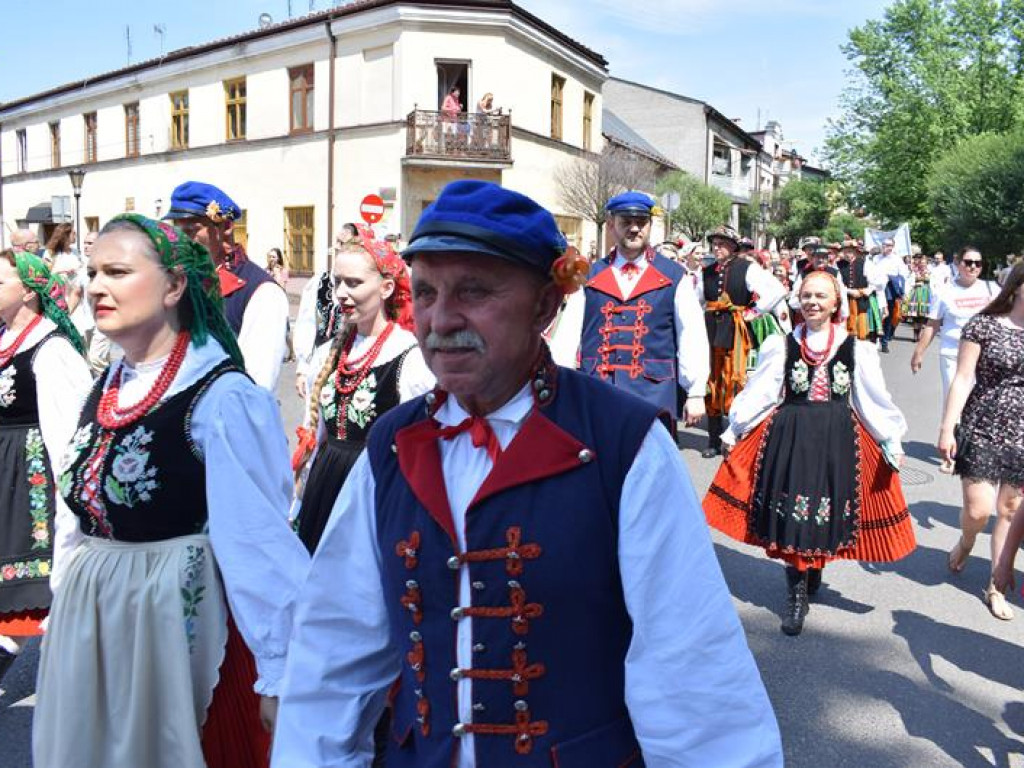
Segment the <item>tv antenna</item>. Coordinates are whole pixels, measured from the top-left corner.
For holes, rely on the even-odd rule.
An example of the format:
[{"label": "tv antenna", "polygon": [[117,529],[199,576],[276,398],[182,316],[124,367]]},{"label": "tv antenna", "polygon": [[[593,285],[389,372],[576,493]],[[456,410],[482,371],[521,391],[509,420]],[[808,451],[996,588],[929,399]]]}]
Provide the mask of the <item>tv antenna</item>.
[{"label": "tv antenna", "polygon": [[163,58],[164,54],[164,47],[166,31],[166,24],[163,23],[153,24],[153,30],[155,35],[159,36],[160,40],[160,57]]},{"label": "tv antenna", "polygon": [[126,65],[130,65],[131,61],[132,53],[130,26],[126,25],[125,28],[126,54]]},{"label": "tv antenna", "polygon": [[259,15],[258,20],[258,25],[260,29],[265,29],[269,27],[273,22],[272,16],[268,13],[264,12]]}]

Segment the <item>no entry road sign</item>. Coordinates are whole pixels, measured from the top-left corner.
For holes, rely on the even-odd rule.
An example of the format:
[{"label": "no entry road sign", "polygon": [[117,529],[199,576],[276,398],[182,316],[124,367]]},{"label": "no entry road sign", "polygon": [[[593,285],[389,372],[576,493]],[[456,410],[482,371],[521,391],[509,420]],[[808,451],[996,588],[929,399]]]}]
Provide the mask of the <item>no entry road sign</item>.
[{"label": "no entry road sign", "polygon": [[378,222],[383,218],[384,210],[384,204],[383,200],[379,195],[373,194],[368,194],[362,201],[360,205],[360,215],[365,222],[372,225]]}]

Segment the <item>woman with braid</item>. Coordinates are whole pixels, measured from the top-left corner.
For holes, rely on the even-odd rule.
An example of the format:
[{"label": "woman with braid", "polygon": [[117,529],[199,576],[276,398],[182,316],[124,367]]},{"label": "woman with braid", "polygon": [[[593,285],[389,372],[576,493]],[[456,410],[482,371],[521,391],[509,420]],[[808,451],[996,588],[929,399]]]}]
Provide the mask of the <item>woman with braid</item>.
[{"label": "woman with braid", "polygon": [[435,380],[424,361],[412,332],[409,280],[404,261],[386,244],[377,242],[365,235],[342,245],[335,256],[333,266],[335,294],[343,322],[334,340],[321,346],[314,358],[312,370],[319,371],[308,394],[309,428],[300,429],[300,442],[293,464],[300,480],[309,464],[308,475],[299,503],[298,534],[311,553],[315,552],[340,489],[362,449],[373,422],[393,406],[431,390]]},{"label": "woman with braid", "polygon": [[41,656],[33,732],[34,763],[37,768],[76,766],[145,766],[149,768],[258,768],[267,764],[269,736],[259,719],[272,720],[291,627],[291,603],[308,567],[308,556],[287,525],[290,480],[287,469],[287,444],[274,398],[245,375],[237,342],[223,315],[219,284],[210,254],[174,226],[131,213],[115,217],[100,234],[90,257],[88,296],[99,330],[124,349],[124,358],[103,373],[86,401],[65,457],[57,486],[73,515],[67,526],[58,518],[58,533],[75,541],[57,586]]},{"label": "woman with braid", "polygon": [[29,252],[0,251],[0,482],[0,680],[21,650],[22,638],[41,634],[40,625],[51,603],[50,577],[55,548],[54,525],[55,514],[68,515],[55,491],[53,471],[74,431],[80,405],[93,380],[82,354],[83,344],[65,309],[62,280],[52,275],[42,259]]}]

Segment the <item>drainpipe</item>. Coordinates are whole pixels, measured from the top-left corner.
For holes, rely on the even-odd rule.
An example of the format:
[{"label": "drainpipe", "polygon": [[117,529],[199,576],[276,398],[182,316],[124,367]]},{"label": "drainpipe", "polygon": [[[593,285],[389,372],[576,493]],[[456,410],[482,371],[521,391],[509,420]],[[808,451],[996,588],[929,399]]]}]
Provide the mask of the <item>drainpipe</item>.
[{"label": "drainpipe", "polygon": [[[330,40],[329,87],[329,120],[327,154],[327,219],[328,249],[333,245],[334,202],[335,134],[335,86],[337,39],[331,28],[331,18],[325,22],[325,29]],[[328,263],[325,268],[330,269],[332,265]]]},{"label": "drainpipe", "polygon": [[[4,217],[3,196],[2,153],[2,141],[0,141],[0,248],[6,248],[6,238],[7,224]],[[0,134],[2,134],[2,124],[0,124]]]}]

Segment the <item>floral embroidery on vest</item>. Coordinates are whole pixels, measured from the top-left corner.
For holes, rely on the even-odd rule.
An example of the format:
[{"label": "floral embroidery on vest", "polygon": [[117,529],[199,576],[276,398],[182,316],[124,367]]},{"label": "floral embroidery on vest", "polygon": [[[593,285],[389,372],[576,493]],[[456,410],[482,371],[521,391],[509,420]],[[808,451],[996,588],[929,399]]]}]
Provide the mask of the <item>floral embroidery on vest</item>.
[{"label": "floral embroidery on vest", "polygon": [[377,383],[374,373],[370,372],[358,386],[349,400],[345,417],[349,421],[363,429],[377,417],[375,399]]},{"label": "floral embroidery on vest", "polygon": [[198,617],[198,607],[205,595],[205,584],[199,582],[204,569],[206,557],[205,547],[193,545],[186,545],[187,558],[184,571],[184,584],[181,589],[183,605],[184,626],[190,654],[194,653],[196,642],[196,632],[195,621]]},{"label": "floral embroidery on vest", "polygon": [[61,464],[61,471],[57,482],[58,492],[64,497],[70,495],[74,481],[74,473],[71,469],[81,454],[92,442],[92,424],[87,424],[76,431],[66,451]]},{"label": "floral embroidery on vest", "polygon": [[140,501],[151,501],[151,491],[161,487],[156,479],[157,471],[156,467],[146,467],[151,453],[144,447],[152,442],[153,433],[140,425],[113,448],[115,455],[111,465],[111,474],[106,477],[104,487],[107,496],[113,503],[131,508]]},{"label": "floral embroidery on vest", "polygon": [[851,384],[851,379],[848,368],[840,361],[835,364],[833,371],[832,391],[839,396],[844,396],[849,392]]},{"label": "floral embroidery on vest", "polygon": [[809,369],[806,363],[802,360],[798,360],[793,367],[790,376],[790,385],[793,392],[799,394],[807,391],[810,387]]},{"label": "floral embroidery on vest", "polygon": [[26,451],[28,478],[30,484],[29,497],[29,510],[33,521],[31,549],[46,549],[50,544],[50,536],[47,521],[49,483],[46,475],[45,448],[40,430],[34,428],[28,430],[26,437]]},{"label": "floral embroidery on vest", "polygon": [[28,578],[37,578],[49,576],[51,567],[49,559],[33,559],[35,560],[19,561],[5,565],[0,571],[0,582],[8,582]]},{"label": "floral embroidery on vest", "polygon": [[12,365],[0,372],[0,407],[7,407],[11,405],[16,398],[16,394],[14,386],[14,378],[17,372],[15,367]]}]

